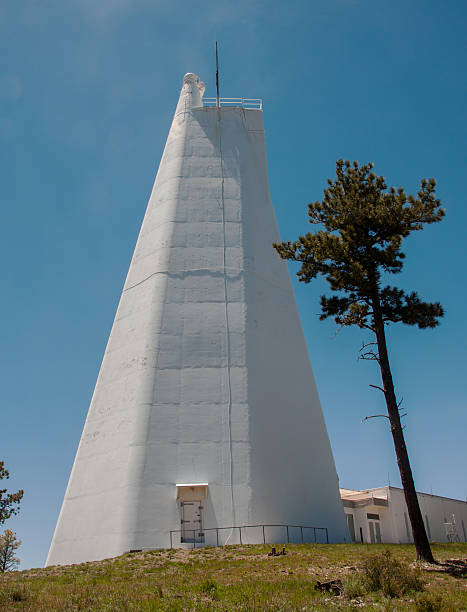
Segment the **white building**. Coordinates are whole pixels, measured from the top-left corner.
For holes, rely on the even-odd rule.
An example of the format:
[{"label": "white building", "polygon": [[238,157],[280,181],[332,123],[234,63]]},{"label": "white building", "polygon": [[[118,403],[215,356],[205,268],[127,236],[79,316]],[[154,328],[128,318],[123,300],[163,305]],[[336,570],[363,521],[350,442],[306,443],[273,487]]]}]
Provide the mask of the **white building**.
[{"label": "white building", "polygon": [[[203,99],[204,86],[194,74],[187,74],[120,300],[46,564],[63,564],[112,557],[133,549],[166,547],[195,540],[197,544],[239,542],[239,529],[214,529],[247,525],[290,525],[289,539],[313,540],[315,532],[306,526],[325,527],[330,541],[343,541],[347,532],[330,445],[299,319],[286,263],[279,259],[271,244],[280,239],[269,194],[261,101],[238,100],[218,106]],[[242,542],[262,542],[262,527],[243,529]],[[265,539],[285,540],[285,528],[266,528]]]},{"label": "white building", "polygon": [[[408,543],[413,542],[413,537],[404,496],[403,490],[396,487],[386,486],[373,489],[358,491],[347,489],[340,489],[343,504],[346,516],[351,541],[373,543],[377,542],[398,543]],[[462,541],[467,543],[467,505],[465,501],[432,495],[424,493],[417,493],[421,510],[429,540],[433,542]]]}]

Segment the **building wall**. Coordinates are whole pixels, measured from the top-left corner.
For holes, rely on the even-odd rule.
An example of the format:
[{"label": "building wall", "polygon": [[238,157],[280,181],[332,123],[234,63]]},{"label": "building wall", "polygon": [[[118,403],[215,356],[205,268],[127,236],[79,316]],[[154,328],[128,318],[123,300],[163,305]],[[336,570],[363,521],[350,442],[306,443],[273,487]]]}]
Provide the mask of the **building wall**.
[{"label": "building wall", "polygon": [[[457,531],[460,541],[467,541],[467,503],[463,501],[431,495],[423,493],[418,493],[418,497],[421,511],[429,539],[435,542],[444,542],[448,541],[444,521],[451,522],[453,513],[457,524]],[[412,542],[413,538],[404,497],[403,490],[393,487],[389,487],[391,512],[394,518],[396,528],[393,541],[400,542]],[[407,535],[406,523],[404,513],[407,517],[409,528]],[[463,522],[466,533],[463,532],[462,523]]]},{"label": "building wall", "polygon": [[363,537],[363,542],[367,543],[371,542],[368,514],[377,515],[379,516],[380,527],[381,531],[381,538],[383,542],[387,542],[392,541],[392,537],[393,531],[391,522],[391,518],[389,514],[388,508],[373,505],[357,508],[345,508],[346,515],[351,513],[354,517],[355,533],[355,542],[361,542]]},{"label": "building wall", "polygon": [[[366,514],[378,514],[380,518],[382,541],[390,543],[408,543],[413,542],[413,537],[404,496],[403,490],[395,487],[384,487],[370,490],[375,497],[388,498],[388,507],[371,504],[355,508],[345,507],[345,513],[353,515],[357,542],[360,542],[360,529],[362,529],[364,543],[370,543],[369,519]],[[452,515],[455,516],[456,525],[458,537],[461,542],[467,542],[467,503],[463,501],[431,495],[423,493],[417,493],[425,526],[430,542],[448,542],[444,522],[452,522]]]}]

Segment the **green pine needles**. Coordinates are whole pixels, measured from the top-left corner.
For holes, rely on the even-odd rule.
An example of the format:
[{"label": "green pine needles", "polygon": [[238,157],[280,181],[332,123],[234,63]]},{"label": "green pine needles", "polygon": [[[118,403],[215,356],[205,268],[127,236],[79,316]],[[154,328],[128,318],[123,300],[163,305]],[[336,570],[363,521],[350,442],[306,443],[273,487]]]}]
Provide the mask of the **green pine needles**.
[{"label": "green pine needles", "polygon": [[382,273],[400,273],[405,255],[401,252],[402,240],[412,232],[423,229],[424,225],[441,221],[445,213],[435,195],[435,179],[422,180],[417,196],[407,196],[403,188],[387,190],[385,178],[372,173],[373,163],[359,166],[357,162],[338,160],[336,164],[336,179],[329,182],[323,200],[308,204],[309,223],[325,227],[317,232],[300,236],[297,241],[273,245],[282,259],[294,260],[302,264],[297,275],[300,281],[308,283],[319,275],[326,277],[332,291],[346,294],[321,297],[322,319],[332,316],[339,326],[355,325],[375,331],[373,300],[376,291],[379,296],[381,315],[384,323],[399,322],[424,328],[436,326],[444,311],[440,303],[423,303],[415,292],[407,293],[395,287],[381,285]]},{"label": "green pine needles", "polygon": [[[8,493],[7,489],[0,489],[0,524],[4,523],[8,518],[19,513],[19,506],[24,493],[24,491],[20,490],[15,493]],[[0,480],[9,478],[9,472],[4,465],[4,461],[0,461]]]}]

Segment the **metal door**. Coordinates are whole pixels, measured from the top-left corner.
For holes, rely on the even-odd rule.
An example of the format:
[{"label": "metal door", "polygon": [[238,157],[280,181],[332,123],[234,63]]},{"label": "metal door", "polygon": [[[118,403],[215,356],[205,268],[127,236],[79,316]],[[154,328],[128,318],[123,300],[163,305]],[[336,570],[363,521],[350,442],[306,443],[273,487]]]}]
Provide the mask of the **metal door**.
[{"label": "metal door", "polygon": [[368,521],[370,534],[370,539],[371,543],[381,543],[381,535],[380,522],[378,521]]},{"label": "metal door", "polygon": [[377,543],[381,543],[381,535],[380,524],[379,522],[375,522],[376,538]]},{"label": "metal door", "polygon": [[204,542],[204,534],[202,530],[202,506],[200,500],[196,500],[192,501],[182,501],[181,504],[182,513],[181,524],[181,542]]},{"label": "metal door", "polygon": [[370,539],[371,543],[375,543],[375,538],[374,523],[371,521],[369,521]]}]

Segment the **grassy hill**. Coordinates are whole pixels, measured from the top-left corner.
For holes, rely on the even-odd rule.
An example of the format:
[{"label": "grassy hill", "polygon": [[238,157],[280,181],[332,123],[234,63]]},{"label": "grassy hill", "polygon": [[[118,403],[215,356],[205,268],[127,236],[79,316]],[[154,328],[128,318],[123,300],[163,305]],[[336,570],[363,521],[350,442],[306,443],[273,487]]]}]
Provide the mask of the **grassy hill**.
[{"label": "grassy hill", "polygon": [[[226,611],[255,610],[350,610],[361,608],[380,610],[458,611],[467,609],[467,544],[439,544],[432,547],[439,566],[413,564],[414,547],[406,545],[369,545],[357,544],[321,545],[289,545],[285,556],[269,557],[270,546],[232,546],[220,548],[207,547],[195,550],[170,550],[128,554],[105,561],[0,574],[0,610],[26,610],[30,611],[75,610],[89,611],[218,610]],[[315,583],[340,578],[345,590],[340,596],[316,590]],[[390,554],[389,560],[382,552],[388,550]],[[382,586],[377,584],[382,577]]]}]

